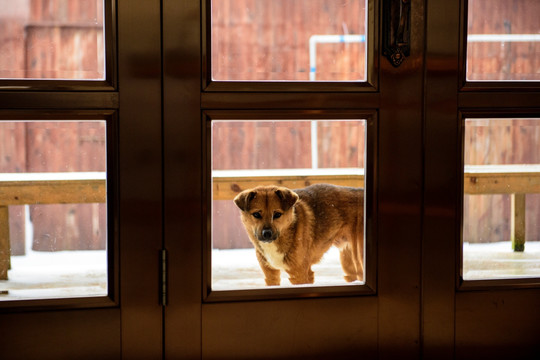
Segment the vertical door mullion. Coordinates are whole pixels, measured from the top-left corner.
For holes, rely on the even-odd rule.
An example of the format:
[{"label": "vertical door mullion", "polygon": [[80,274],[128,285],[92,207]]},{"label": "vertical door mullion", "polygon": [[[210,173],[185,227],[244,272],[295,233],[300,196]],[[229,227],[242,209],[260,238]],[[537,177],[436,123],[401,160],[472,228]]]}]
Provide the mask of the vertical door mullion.
[{"label": "vertical door mullion", "polygon": [[437,1],[431,3],[427,10],[426,73],[425,104],[425,135],[424,216],[423,229],[424,233],[422,265],[423,288],[422,309],[423,349],[425,356],[452,359],[454,355],[454,316],[456,257],[456,244],[458,224],[457,214],[459,174],[457,152],[459,143],[457,102],[458,82],[459,23],[460,11],[459,2]]},{"label": "vertical door mullion", "polygon": [[411,1],[411,31],[410,56],[405,58],[399,67],[394,67],[385,56],[381,58],[380,89],[379,149],[378,166],[379,177],[378,228],[378,249],[379,342],[379,357],[384,359],[405,358],[418,358],[420,354],[420,335],[421,252],[422,176],[423,172],[422,153],[423,149],[422,126],[422,111],[424,44],[424,1]]},{"label": "vertical door mullion", "polygon": [[162,353],[162,309],[159,302],[158,257],[162,237],[161,198],[161,95],[160,2],[155,0],[133,2],[127,1],[118,1],[118,45],[119,104],[119,151],[120,155],[119,168],[120,215],[119,222],[120,246],[120,272],[122,331],[122,358],[160,358]]},{"label": "vertical door mullion", "polygon": [[203,125],[200,102],[201,84],[201,4],[205,1],[193,0],[177,1],[165,0],[163,4],[163,107],[164,115],[163,119],[164,203],[164,233],[165,247],[169,253],[168,278],[168,304],[164,311],[164,358],[201,358],[201,336],[202,260],[201,253],[202,249],[203,209],[202,188],[203,184],[202,161],[204,141],[202,133]]}]

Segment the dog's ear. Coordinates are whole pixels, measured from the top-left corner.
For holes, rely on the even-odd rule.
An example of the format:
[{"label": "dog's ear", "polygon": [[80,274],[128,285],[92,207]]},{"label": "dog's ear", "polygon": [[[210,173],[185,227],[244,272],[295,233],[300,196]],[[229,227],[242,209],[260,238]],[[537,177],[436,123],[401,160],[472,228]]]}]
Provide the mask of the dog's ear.
[{"label": "dog's ear", "polygon": [[235,204],[243,211],[245,211],[249,209],[249,203],[255,198],[257,194],[255,191],[251,190],[245,190],[238,194],[234,199]]},{"label": "dog's ear", "polygon": [[282,210],[286,211],[289,209],[297,202],[299,198],[297,194],[289,189],[285,188],[278,188],[275,192],[276,196],[280,199],[281,203]]}]

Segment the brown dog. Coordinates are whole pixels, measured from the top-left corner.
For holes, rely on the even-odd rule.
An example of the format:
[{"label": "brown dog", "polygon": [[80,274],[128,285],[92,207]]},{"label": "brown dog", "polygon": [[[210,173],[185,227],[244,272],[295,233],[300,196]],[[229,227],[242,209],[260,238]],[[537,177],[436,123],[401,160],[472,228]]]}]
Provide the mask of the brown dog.
[{"label": "brown dog", "polygon": [[311,269],[312,265],[318,263],[330,247],[334,245],[340,249],[340,258],[346,281],[363,280],[363,218],[364,198],[362,189],[324,184],[317,184],[293,191],[285,187],[271,186],[261,186],[241,192],[235,197],[234,202],[241,210],[241,218],[251,241],[255,246],[257,258],[264,273],[266,285],[280,285],[280,270],[287,271],[291,284],[305,284],[314,282],[314,274]]}]

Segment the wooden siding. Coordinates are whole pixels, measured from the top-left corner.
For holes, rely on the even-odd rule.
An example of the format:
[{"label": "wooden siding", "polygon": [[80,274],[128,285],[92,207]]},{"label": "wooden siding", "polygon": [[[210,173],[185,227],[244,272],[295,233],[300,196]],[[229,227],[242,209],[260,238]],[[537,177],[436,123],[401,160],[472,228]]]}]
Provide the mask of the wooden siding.
[{"label": "wooden siding", "polygon": [[[540,80],[540,41],[534,42],[474,42],[468,44],[468,79],[473,80]],[[469,0],[469,13],[468,34],[540,34],[540,22],[538,18],[540,11],[540,1],[536,0]]]},{"label": "wooden siding", "polygon": [[[212,51],[213,79],[221,80],[309,80],[310,63],[309,58],[309,39],[311,35],[332,35],[355,34],[365,35],[365,12],[363,0],[336,1],[318,0],[214,0],[212,4]],[[338,44],[319,44],[317,51],[317,80],[365,80],[365,49],[363,43],[342,43]]]},{"label": "wooden siding", "polygon": [[8,7],[7,15],[0,16],[0,78],[32,78],[39,79],[43,78],[66,79],[104,79],[103,22],[103,0],[32,0],[16,4],[11,0],[1,0],[0,6],[3,10]]}]

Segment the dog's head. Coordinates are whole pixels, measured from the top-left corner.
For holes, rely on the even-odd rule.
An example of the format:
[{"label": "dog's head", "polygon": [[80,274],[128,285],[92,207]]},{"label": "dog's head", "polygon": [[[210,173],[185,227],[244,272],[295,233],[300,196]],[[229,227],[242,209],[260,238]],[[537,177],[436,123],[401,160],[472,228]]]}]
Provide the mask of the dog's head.
[{"label": "dog's head", "polygon": [[261,186],[243,191],[236,196],[234,200],[235,204],[240,208],[242,221],[251,238],[264,242],[271,242],[277,239],[282,231],[288,227],[294,220],[294,205],[298,199],[298,195],[289,189],[284,187],[270,186]]}]

